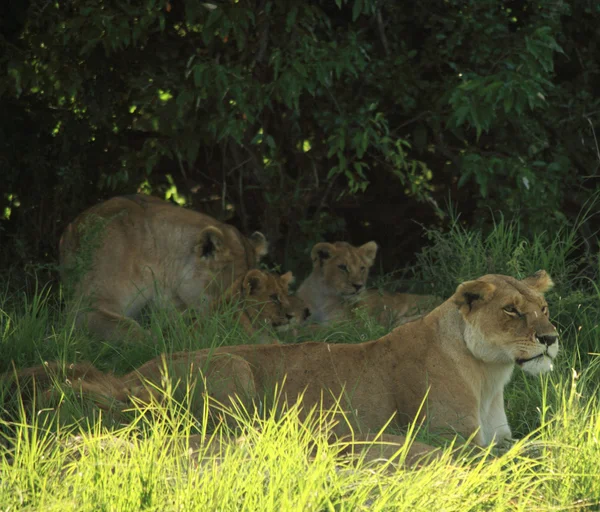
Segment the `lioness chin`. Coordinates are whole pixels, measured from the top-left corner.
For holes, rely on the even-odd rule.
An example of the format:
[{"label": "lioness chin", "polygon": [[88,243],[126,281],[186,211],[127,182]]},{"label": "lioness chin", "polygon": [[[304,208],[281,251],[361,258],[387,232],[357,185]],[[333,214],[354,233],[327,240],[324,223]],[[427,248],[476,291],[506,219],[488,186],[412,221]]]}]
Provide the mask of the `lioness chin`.
[{"label": "lioness chin", "polygon": [[452,434],[457,433],[483,447],[512,438],[504,408],[503,391],[516,365],[533,375],[549,371],[558,352],[558,336],[548,317],[548,307],[543,295],[553,284],[545,270],[539,272],[522,280],[502,275],[486,275],[476,280],[463,282],[448,300],[422,318],[400,326],[389,334],[377,340],[354,344],[337,344],[310,342],[291,345],[246,345],[179,353],[154,359],[116,381],[111,374],[105,383],[97,370],[81,376],[80,388],[95,388],[98,394],[148,398],[147,390],[163,386],[166,371],[171,379],[196,378],[193,373],[201,373],[205,376],[209,393],[225,404],[235,394],[249,407],[262,402],[265,392],[270,393],[278,384],[286,401],[294,403],[301,394],[305,413],[312,407],[335,408],[337,399],[346,412],[337,427],[338,434],[348,434],[350,424],[355,432],[378,433],[391,419],[394,426],[403,427],[416,419],[426,421],[431,431]]}]

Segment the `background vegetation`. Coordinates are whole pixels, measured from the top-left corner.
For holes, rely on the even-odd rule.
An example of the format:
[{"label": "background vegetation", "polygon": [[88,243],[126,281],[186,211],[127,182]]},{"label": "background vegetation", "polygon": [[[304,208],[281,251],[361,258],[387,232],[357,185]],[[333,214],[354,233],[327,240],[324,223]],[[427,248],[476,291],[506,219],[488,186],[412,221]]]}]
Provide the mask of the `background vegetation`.
[{"label": "background vegetation", "polygon": [[425,243],[415,221],[430,227],[448,222],[445,204],[450,197],[468,226],[485,227],[496,209],[519,216],[524,234],[554,229],[559,220],[572,219],[598,185],[600,154],[596,137],[600,112],[600,6],[597,1],[464,0],[400,3],[389,0],[284,1],[100,0],[7,0],[0,8],[0,228],[2,265],[54,263],[59,235],[76,214],[97,201],[121,193],[149,190],[231,221],[244,230],[262,229],[272,241],[272,260],[292,269],[309,264],[306,252],[315,240],[345,238],[357,244],[375,238],[382,246],[381,267],[387,272],[413,260],[415,251]]}]

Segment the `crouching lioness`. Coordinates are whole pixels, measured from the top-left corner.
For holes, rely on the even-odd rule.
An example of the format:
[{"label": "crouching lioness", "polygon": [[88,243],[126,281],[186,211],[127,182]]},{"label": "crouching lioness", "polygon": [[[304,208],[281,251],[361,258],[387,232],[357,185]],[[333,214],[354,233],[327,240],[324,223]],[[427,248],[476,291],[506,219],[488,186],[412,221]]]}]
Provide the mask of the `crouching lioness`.
[{"label": "crouching lioness", "polygon": [[182,309],[201,306],[217,297],[236,279],[257,265],[258,260],[268,252],[266,238],[258,231],[247,239],[234,227],[220,222],[211,217],[150,196],[136,195],[114,198],[99,204],[82,213],[66,229],[60,240],[61,278],[73,288],[75,303],[80,303],[76,319],[77,325],[85,323],[91,332],[103,338],[121,338],[131,329],[134,337],[143,337],[145,333],[134,319],[145,305],[152,301]]},{"label": "crouching lioness", "polygon": [[[453,296],[421,319],[402,325],[378,340],[355,344],[336,344],[309,342],[291,345],[247,345],[178,353],[169,358],[157,357],[120,379],[102,374],[93,368],[86,368],[77,385],[84,393],[86,388],[109,397],[119,389],[119,400],[125,396],[148,397],[148,390],[162,386],[165,370],[172,378],[193,377],[194,371],[206,377],[208,392],[222,402],[236,394],[249,405],[258,403],[279,384],[286,400],[293,403],[302,393],[305,411],[314,406],[333,407],[337,398],[348,414],[338,425],[339,433],[348,432],[346,420],[365,433],[379,432],[391,418],[394,425],[403,427],[416,418],[426,419],[432,431],[458,433],[481,446],[511,438],[503,401],[503,388],[509,381],[515,365],[532,375],[549,371],[558,352],[558,337],[555,328],[548,319],[548,307],[543,295],[553,284],[544,270],[522,280],[502,275],[488,275],[459,285]],[[25,371],[23,375],[35,376],[36,372]]]}]

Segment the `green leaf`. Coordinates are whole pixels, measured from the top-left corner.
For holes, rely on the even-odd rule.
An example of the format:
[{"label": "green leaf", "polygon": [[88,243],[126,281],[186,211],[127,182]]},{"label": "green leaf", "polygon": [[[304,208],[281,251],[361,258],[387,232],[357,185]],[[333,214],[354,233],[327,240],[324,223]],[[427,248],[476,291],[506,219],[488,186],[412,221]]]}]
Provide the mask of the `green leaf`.
[{"label": "green leaf", "polygon": [[514,101],[513,91],[511,90],[506,90],[505,93],[503,101],[504,109],[504,113],[509,113],[512,108]]},{"label": "green leaf", "polygon": [[465,170],[467,171],[463,171],[463,172],[459,179],[457,184],[457,188],[461,188],[466,184],[469,179],[471,175],[471,171]]},{"label": "green leaf", "polygon": [[471,108],[469,104],[465,104],[460,107],[454,112],[453,116],[455,121],[454,123],[456,127],[461,126],[465,121],[470,112]]},{"label": "green leaf", "polygon": [[201,63],[199,63],[194,66],[193,73],[194,86],[199,87],[204,84],[203,83],[203,74],[205,66]]},{"label": "green leaf", "polygon": [[356,21],[362,12],[363,8],[363,0],[355,0],[352,12],[352,18],[353,22]]}]

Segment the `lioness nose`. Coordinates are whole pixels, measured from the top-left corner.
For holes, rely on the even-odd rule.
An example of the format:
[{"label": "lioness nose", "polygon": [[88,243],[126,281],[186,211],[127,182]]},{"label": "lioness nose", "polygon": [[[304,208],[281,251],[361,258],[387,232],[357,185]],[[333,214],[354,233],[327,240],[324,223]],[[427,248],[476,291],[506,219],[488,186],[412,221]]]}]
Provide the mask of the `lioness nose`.
[{"label": "lioness nose", "polygon": [[559,336],[555,335],[544,335],[542,336],[536,336],[539,342],[544,344],[548,346],[550,346],[556,342],[557,342]]},{"label": "lioness nose", "polygon": [[306,320],[311,314],[310,309],[308,308],[304,308],[303,313],[303,320]]},{"label": "lioness nose", "polygon": [[357,292],[359,291],[363,288],[363,284],[360,284],[354,283],[353,286]]},{"label": "lioness nose", "polygon": [[286,317],[289,321],[290,320],[293,318],[293,315],[288,313],[286,313]]}]

